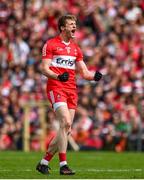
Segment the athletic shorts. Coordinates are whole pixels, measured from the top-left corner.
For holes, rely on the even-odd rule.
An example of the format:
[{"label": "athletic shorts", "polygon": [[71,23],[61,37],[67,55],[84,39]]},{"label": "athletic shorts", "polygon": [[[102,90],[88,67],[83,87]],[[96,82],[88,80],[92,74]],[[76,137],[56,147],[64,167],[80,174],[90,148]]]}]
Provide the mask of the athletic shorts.
[{"label": "athletic shorts", "polygon": [[51,103],[53,107],[54,111],[55,110],[59,107],[63,105],[67,105],[69,109],[76,109],[77,105],[78,96],[76,90],[70,91],[61,90],[57,90],[53,89],[55,90],[47,90],[47,93],[48,99]]}]

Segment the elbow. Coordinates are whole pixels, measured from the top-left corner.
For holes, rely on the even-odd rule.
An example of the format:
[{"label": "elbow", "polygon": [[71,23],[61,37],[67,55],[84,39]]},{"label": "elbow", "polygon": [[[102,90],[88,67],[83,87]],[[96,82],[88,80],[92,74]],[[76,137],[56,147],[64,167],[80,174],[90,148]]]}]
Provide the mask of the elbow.
[{"label": "elbow", "polygon": [[48,67],[46,70],[46,68],[43,64],[42,66],[41,64],[40,69],[41,74],[46,75],[48,70]]},{"label": "elbow", "polygon": [[44,69],[44,68],[41,64],[40,69],[40,71],[43,75]]}]

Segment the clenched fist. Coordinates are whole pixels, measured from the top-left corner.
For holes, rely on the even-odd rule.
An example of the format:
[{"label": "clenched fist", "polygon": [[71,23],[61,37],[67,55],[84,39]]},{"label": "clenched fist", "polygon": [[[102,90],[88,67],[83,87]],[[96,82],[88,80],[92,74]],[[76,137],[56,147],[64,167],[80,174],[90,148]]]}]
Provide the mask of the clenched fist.
[{"label": "clenched fist", "polygon": [[64,72],[63,74],[58,75],[58,80],[62,82],[64,82],[68,81],[69,77],[69,73],[68,72]]},{"label": "clenched fist", "polygon": [[100,72],[96,71],[94,76],[94,80],[97,81],[98,81],[102,78],[102,74]]}]

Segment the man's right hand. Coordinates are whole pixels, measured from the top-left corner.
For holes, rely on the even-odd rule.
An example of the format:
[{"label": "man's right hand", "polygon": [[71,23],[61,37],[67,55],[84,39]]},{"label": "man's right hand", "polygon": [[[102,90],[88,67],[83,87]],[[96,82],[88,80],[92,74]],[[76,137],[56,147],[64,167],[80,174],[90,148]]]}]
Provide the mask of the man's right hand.
[{"label": "man's right hand", "polygon": [[69,77],[69,73],[68,72],[64,72],[63,74],[58,75],[58,80],[62,82],[64,82],[68,81]]}]

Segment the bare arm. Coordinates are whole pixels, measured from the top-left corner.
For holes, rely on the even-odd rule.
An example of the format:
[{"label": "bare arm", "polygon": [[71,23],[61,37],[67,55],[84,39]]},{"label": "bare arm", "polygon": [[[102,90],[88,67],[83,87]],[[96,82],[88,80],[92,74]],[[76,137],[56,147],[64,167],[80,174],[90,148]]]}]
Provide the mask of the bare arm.
[{"label": "bare arm", "polygon": [[96,74],[88,70],[87,66],[86,65],[83,61],[78,61],[77,63],[77,67],[80,73],[84,79],[89,80],[94,80],[94,76]]},{"label": "bare arm", "polygon": [[44,59],[46,60],[42,60],[41,66],[41,70],[42,74],[49,78],[56,79],[58,78],[58,74],[54,73],[53,71],[49,69],[51,63],[51,59]]}]

